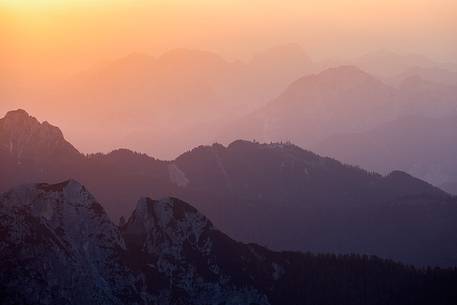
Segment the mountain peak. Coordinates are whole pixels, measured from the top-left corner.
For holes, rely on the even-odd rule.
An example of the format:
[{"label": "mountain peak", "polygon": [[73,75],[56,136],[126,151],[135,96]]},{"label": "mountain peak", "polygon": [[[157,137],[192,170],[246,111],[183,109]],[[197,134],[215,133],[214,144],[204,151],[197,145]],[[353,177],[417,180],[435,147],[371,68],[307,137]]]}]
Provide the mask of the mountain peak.
[{"label": "mountain peak", "polygon": [[185,241],[194,243],[199,241],[202,234],[213,228],[212,223],[192,206],[176,198],[170,197],[158,200],[153,200],[149,198],[143,198],[138,201],[136,209],[124,227],[125,233],[140,248],[145,247],[151,251],[158,254],[167,247],[165,240],[173,240],[182,245]]},{"label": "mountain peak", "polygon": [[61,192],[69,185],[75,185],[81,187],[81,184],[78,182],[74,180],[68,180],[63,182],[55,184],[41,183],[37,184],[36,187],[47,192]]},{"label": "mountain peak", "polygon": [[43,191],[47,193],[61,193],[67,200],[80,201],[82,197],[86,199],[90,198],[93,199],[93,198],[83,185],[77,181],[72,179],[70,179],[60,183],[54,184],[41,183],[36,185],[36,189]]},{"label": "mountain peak", "polygon": [[[2,236],[2,243],[8,237],[8,246],[2,245],[2,261],[6,261],[5,256],[17,260],[17,264],[14,268],[18,283],[27,282],[28,287],[37,284],[36,278],[28,278],[29,271],[21,272],[21,268],[32,256],[35,261],[34,266],[44,266],[36,271],[40,276],[40,287],[53,281],[58,281],[62,286],[69,282],[64,279],[71,278],[70,289],[65,290],[75,294],[65,299],[80,304],[120,304],[126,302],[115,302],[125,287],[121,284],[117,290],[118,285],[127,276],[123,271],[123,267],[119,264],[120,256],[125,246],[118,229],[109,219],[102,207],[95,199],[81,184],[74,180],[70,180],[57,184],[44,184],[25,185],[15,188],[0,196],[0,226],[3,232],[11,232]],[[42,301],[34,289],[23,293],[30,299],[25,303],[38,304]],[[106,269],[107,263],[117,266],[112,269]],[[17,252],[13,249],[22,249]]]},{"label": "mountain peak", "polygon": [[251,148],[260,149],[282,150],[286,150],[290,152],[293,151],[298,151],[305,152],[305,150],[296,145],[291,143],[287,141],[283,142],[279,142],[263,143],[255,141],[255,140],[251,141],[238,139],[230,143],[227,147],[227,149],[237,150],[240,149],[247,149]]},{"label": "mountain peak", "polygon": [[[85,215],[91,219],[95,216],[100,217],[107,218],[105,211],[101,206],[82,184],[75,180],[70,179],[66,181],[55,184],[42,183],[22,185],[14,188],[0,197],[0,201],[3,201],[11,206],[29,208],[34,217],[42,217],[48,220],[59,221],[62,219],[66,219],[69,227],[73,218]],[[56,226],[58,224],[53,222]],[[82,220],[81,217],[78,221]]]},{"label": "mountain peak", "polygon": [[341,65],[343,66],[339,66],[327,69],[318,74],[319,76],[324,77],[348,77],[366,79],[375,79],[371,75],[356,66],[352,65]]},{"label": "mountain peak", "polygon": [[168,197],[158,200],[153,200],[150,198],[145,197],[140,199],[137,203],[136,209],[134,214],[138,217],[144,219],[148,219],[152,217],[158,224],[162,225],[166,225],[174,221],[182,221],[188,217],[193,218],[195,214],[199,218],[204,217],[193,207],[185,202],[173,197]]},{"label": "mountain peak", "polygon": [[421,88],[425,87],[431,84],[433,85],[433,82],[426,80],[421,76],[418,74],[413,74],[409,76],[408,76],[401,81],[399,85],[399,88],[406,90]]},{"label": "mountain peak", "polygon": [[79,155],[79,152],[68,142],[64,138],[63,134],[59,128],[50,124],[46,121],[41,123],[34,117],[29,115],[25,110],[19,109],[7,113],[4,118],[0,119],[0,150],[5,151],[15,157],[18,161],[26,158],[49,157],[53,156],[62,157],[62,152],[64,156],[74,155]]},{"label": "mountain peak", "polygon": [[334,90],[350,90],[356,88],[362,89],[367,87],[378,90],[380,88],[384,88],[384,90],[389,90],[389,87],[373,76],[357,67],[352,65],[345,65],[327,69],[319,73],[302,77],[293,83],[288,89],[294,91],[298,90],[302,91],[304,85],[308,91],[313,88],[320,91],[325,90],[329,90],[329,92],[334,92]]},{"label": "mountain peak", "polygon": [[430,184],[424,181],[414,177],[407,173],[403,171],[398,170],[394,170],[384,177],[384,181],[390,184],[393,188],[397,188],[399,190],[407,190],[408,196],[427,195],[432,195],[439,198],[445,199],[449,198],[449,194]]},{"label": "mountain peak", "polygon": [[16,109],[18,110],[14,110],[7,112],[6,116],[5,114],[5,119],[12,120],[21,120],[32,119],[36,120],[36,119],[29,115],[25,110],[21,109]]}]

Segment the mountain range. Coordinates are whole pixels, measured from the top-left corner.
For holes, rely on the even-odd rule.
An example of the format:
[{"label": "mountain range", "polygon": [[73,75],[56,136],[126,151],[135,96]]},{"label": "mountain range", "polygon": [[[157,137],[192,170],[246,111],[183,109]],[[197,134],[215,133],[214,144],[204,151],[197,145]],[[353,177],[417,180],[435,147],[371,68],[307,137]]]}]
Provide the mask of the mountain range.
[{"label": "mountain range", "polygon": [[82,152],[109,151],[116,147],[125,147],[168,160],[174,159],[181,153],[198,145],[220,142],[226,145],[240,138],[248,140],[256,139],[264,142],[289,140],[301,146],[315,150],[319,142],[336,133],[364,132],[405,116],[418,115],[438,117],[456,114],[456,100],[457,82],[455,65],[436,62],[423,56],[382,52],[376,52],[357,59],[347,61],[319,62],[310,58],[299,45],[286,44],[258,52],[248,61],[228,60],[216,53],[201,50],[175,49],[158,56],[136,53],[120,58],[104,62],[51,85],[31,89],[20,83],[0,81],[1,93],[4,102],[0,106],[0,112],[15,108],[25,108],[58,124],[65,132],[67,136]]},{"label": "mountain range", "polygon": [[[52,88],[43,88],[32,96],[23,98],[33,100],[38,109],[56,120],[65,118],[62,123],[84,151],[107,151],[115,146],[133,147],[137,150],[151,152],[163,158],[169,158],[197,144],[210,143],[217,134],[217,130],[226,123],[255,109],[279,93],[291,82],[302,75],[312,72],[314,68],[313,62],[299,45],[288,44],[259,52],[246,62],[227,60],[214,52],[185,49],[172,49],[157,57],[138,53],[102,63],[52,85]],[[94,134],[98,124],[104,124],[110,132]],[[89,129],[98,141],[89,142],[84,135]],[[85,129],[79,124],[81,117],[86,119]],[[160,144],[168,140],[169,145],[165,146]]]},{"label": "mountain range", "polygon": [[457,199],[445,192],[404,172],[394,171],[384,176],[320,156],[289,143],[264,144],[239,140],[225,146],[218,144],[198,147],[181,155],[173,161],[163,161],[124,149],[105,154],[82,155],[65,139],[59,129],[45,122],[40,123],[21,109],[8,113],[0,122],[0,190],[5,191],[16,185],[41,181],[55,183],[71,178],[81,181],[90,188],[106,209],[112,219],[125,218],[135,207],[133,203],[139,196],[159,198],[173,196],[189,202],[213,220],[216,226],[233,238],[246,242],[255,242],[276,250],[293,250],[319,252],[371,254],[421,266],[428,265],[457,266],[457,245],[455,233],[457,229]]},{"label": "mountain range", "polygon": [[[426,80],[417,75],[406,78],[396,86],[386,84],[370,74],[354,66],[341,66],[325,70],[317,74],[300,78],[289,86],[280,96],[261,108],[227,125],[222,134],[217,138],[223,143],[229,143],[239,138],[264,142],[290,141],[324,155],[385,174],[396,169],[404,170],[436,185],[455,184],[455,166],[449,168],[448,163],[453,163],[453,140],[457,135],[457,129],[454,123],[457,115],[457,86],[453,86]],[[427,155],[423,152],[434,150],[437,152]],[[364,141],[354,140],[355,137],[364,138]]]},{"label": "mountain range", "polygon": [[436,81],[450,84],[457,85],[457,80],[454,73],[457,72],[457,67],[456,63],[450,62],[440,62],[420,54],[409,53],[399,53],[387,50],[379,50],[361,56],[350,61],[351,64],[355,65],[372,74],[385,80],[396,80],[414,75],[422,77],[429,81]]},{"label": "mountain range", "polygon": [[314,147],[318,143],[333,135],[343,133],[365,132],[394,120],[413,115],[435,118],[457,115],[457,84],[453,86],[426,80],[419,76],[412,75],[402,80],[398,85],[394,86],[388,84],[355,66],[340,66],[327,69],[317,74],[308,75],[298,79],[283,91],[278,97],[259,109],[229,124],[219,138],[226,142],[237,138],[252,139],[258,139],[262,141],[291,141],[305,147]]},{"label": "mountain range", "polygon": [[358,164],[364,168],[382,173],[386,173],[394,169],[399,169],[443,187],[447,191],[457,194],[457,189],[452,187],[457,181],[457,163],[455,159],[457,148],[455,140],[457,136],[457,116],[450,116],[442,118],[434,118],[419,116],[408,116],[381,125],[367,132],[340,134],[332,136],[321,142],[315,149],[323,154],[331,156],[352,164]]},{"label": "mountain range", "polygon": [[[258,110],[234,123],[230,128],[226,128],[228,133],[227,138],[259,139],[261,141],[291,141],[307,147],[324,138],[341,130],[350,131],[364,130],[386,121],[393,119],[397,113],[398,101],[396,100],[395,89],[390,87],[369,74],[353,66],[342,66],[322,71],[318,74],[302,77],[294,82],[277,98]],[[376,118],[371,115],[377,113]]]},{"label": "mountain range", "polygon": [[212,304],[273,304],[394,304],[455,304],[457,297],[455,289],[457,274],[453,269],[417,269],[374,257],[358,256],[317,255],[293,252],[274,252],[257,245],[236,242],[217,229],[207,218],[190,205],[176,198],[155,199],[141,198],[127,221],[117,226],[110,221],[103,208],[84,186],[72,179],[58,184],[41,183],[17,187],[0,196],[0,293],[3,304]]}]

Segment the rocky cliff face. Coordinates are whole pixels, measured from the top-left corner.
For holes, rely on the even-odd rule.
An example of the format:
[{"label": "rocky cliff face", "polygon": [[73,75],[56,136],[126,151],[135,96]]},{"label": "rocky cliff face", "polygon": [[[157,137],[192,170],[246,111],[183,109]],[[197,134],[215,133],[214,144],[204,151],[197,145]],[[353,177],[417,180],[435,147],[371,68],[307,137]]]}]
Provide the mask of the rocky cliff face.
[{"label": "rocky cliff face", "polygon": [[6,296],[6,303],[43,304],[121,304],[125,297],[133,294],[135,290],[129,280],[131,276],[122,261],[126,249],[117,227],[111,223],[100,204],[77,182],[71,180],[63,183],[54,185],[42,184],[21,186],[3,195],[0,201],[1,254],[2,284],[2,291]]},{"label": "rocky cliff face", "polygon": [[15,110],[7,113],[6,116],[0,119],[0,162],[1,166],[0,175],[0,187],[3,191],[20,184],[42,181],[51,181],[56,182],[65,180],[75,176],[69,174],[69,170],[74,173],[74,169],[79,168],[80,162],[84,156],[77,151],[70,143],[66,141],[60,129],[52,125],[45,121],[41,123],[35,118],[23,110]]},{"label": "rocky cliff face", "polygon": [[190,205],[176,198],[168,198],[156,201],[147,198],[141,199],[129,220],[120,227],[113,224],[108,218],[103,208],[83,186],[73,179],[59,184],[37,184],[18,187],[0,196],[0,296],[3,304],[245,304],[382,304],[383,300],[389,300],[389,304],[430,304],[456,304],[455,288],[457,275],[453,270],[420,271],[391,262],[373,258],[354,256],[316,255],[287,252],[273,252],[257,245],[239,243],[217,230],[209,220]]},{"label": "rocky cliff face", "polygon": [[268,304],[265,294],[248,285],[238,285],[232,281],[229,270],[221,271],[213,252],[213,232],[217,232],[211,222],[189,205],[177,199],[172,198],[156,201],[146,198],[140,200],[136,209],[129,221],[120,229],[110,222],[104,210],[86,189],[76,181],[72,180],[55,185],[43,184],[29,185],[18,187],[3,195],[0,202],[1,293],[7,304],[106,304],[238,304],[243,303]]},{"label": "rocky cliff face", "polygon": [[[143,257],[147,266],[152,268],[143,269],[142,273],[146,279],[158,274],[161,278],[161,284],[168,288],[168,296],[174,303],[183,304],[269,304],[267,297],[253,285],[237,282],[232,275],[233,270],[224,267],[218,262],[219,256],[215,253],[218,242],[222,239],[232,242],[229,238],[217,231],[209,220],[188,204],[178,199],[172,198],[156,201],[145,198],[139,201],[137,207],[129,221],[122,229],[123,235],[130,250],[136,254],[132,257]],[[148,286],[148,290],[155,288]]]}]

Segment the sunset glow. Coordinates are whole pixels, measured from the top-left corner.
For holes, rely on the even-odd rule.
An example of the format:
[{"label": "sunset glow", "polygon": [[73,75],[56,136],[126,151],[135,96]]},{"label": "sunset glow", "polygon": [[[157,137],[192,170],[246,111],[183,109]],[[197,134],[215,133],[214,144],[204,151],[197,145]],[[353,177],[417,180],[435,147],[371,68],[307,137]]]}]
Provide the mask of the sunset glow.
[{"label": "sunset glow", "polygon": [[456,41],[457,33],[457,2],[450,0],[429,1],[404,0],[370,1],[326,0],[317,2],[295,1],[278,2],[272,0],[247,3],[239,0],[209,1],[205,0],[187,1],[183,0],[147,1],[70,0],[66,1],[48,0],[15,0],[7,1],[3,0],[0,5],[2,39],[2,45],[8,45],[11,66],[19,66],[29,74],[38,69],[37,64],[48,66],[45,72],[72,73],[104,60],[123,56],[133,52],[144,52],[157,55],[169,49],[180,47],[214,50],[232,58],[247,58],[255,51],[278,44],[290,42],[300,43],[315,57],[358,56],[375,49],[387,48],[415,53],[423,53],[449,60],[457,53]]},{"label": "sunset glow", "polygon": [[[367,54],[387,50],[397,53],[411,55],[419,54],[430,57],[439,62],[453,62],[457,53],[457,2],[452,0],[388,0],[382,1],[366,0],[280,1],[271,0],[259,1],[223,0],[219,1],[199,0],[190,1],[184,0],[129,1],[125,0],[70,0],[66,1],[50,0],[1,0],[0,8],[0,67],[8,73],[0,76],[8,78],[5,82],[20,86],[21,90],[6,90],[10,97],[0,106],[0,111],[4,112],[14,106],[27,108],[48,116],[55,117],[46,109],[56,109],[48,95],[55,90],[57,84],[69,82],[80,74],[103,66],[134,54],[142,54],[157,58],[171,50],[177,49],[198,50],[213,52],[228,62],[239,62],[247,64],[256,56],[273,47],[291,44],[299,46],[319,66],[330,66],[334,63],[350,63]],[[245,108],[251,109],[273,97],[265,95],[252,98],[257,100]],[[270,64],[279,64],[283,59],[279,55]],[[281,85],[276,82],[275,94],[279,94]],[[87,150],[95,149],[91,144]],[[132,75],[130,81],[137,77]]]},{"label": "sunset glow", "polygon": [[457,0],[0,0],[0,304],[137,305],[225,305],[241,304],[274,305],[358,304],[371,305],[457,305]]}]

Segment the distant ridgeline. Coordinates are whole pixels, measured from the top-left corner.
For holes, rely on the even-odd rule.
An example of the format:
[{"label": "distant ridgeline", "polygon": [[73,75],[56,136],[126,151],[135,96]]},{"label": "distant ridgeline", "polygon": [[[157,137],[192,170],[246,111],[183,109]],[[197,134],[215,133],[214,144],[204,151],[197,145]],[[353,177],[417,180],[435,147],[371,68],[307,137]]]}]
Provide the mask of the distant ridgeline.
[{"label": "distant ridgeline", "polygon": [[[440,189],[400,171],[396,171],[384,176],[340,163],[333,159],[320,156],[290,144],[262,144],[238,140],[225,147],[218,144],[197,147],[172,161],[163,161],[126,150],[117,150],[108,154],[82,155],[67,141],[58,128],[38,121],[21,110],[9,112],[0,122],[0,192],[24,183],[48,182],[55,183],[72,178],[80,181],[92,191],[112,219],[130,215],[135,208],[134,202],[141,196],[159,198],[172,196],[189,202],[214,221],[215,226],[233,238],[246,242],[254,242],[272,249],[343,254],[357,253],[377,256],[420,266],[457,266],[457,199]],[[359,265],[363,274],[364,267],[398,270],[407,278],[422,278],[416,285],[429,281],[425,274],[388,262],[355,257],[315,256],[289,253],[283,255],[297,261],[293,267],[298,272],[311,263],[331,272],[334,261],[336,270],[343,270],[345,263]],[[58,232],[32,217],[26,219],[41,229],[34,233],[50,234],[47,242],[65,250],[67,245],[60,242]],[[359,284],[335,279],[334,286],[348,285]],[[312,275],[305,272],[290,277],[302,280]],[[326,290],[319,290],[309,285],[309,290],[314,293],[331,294]],[[263,249],[244,245],[241,249],[252,249]],[[116,232],[115,226],[106,218],[106,222]],[[280,255],[267,251],[265,257]],[[147,281],[156,282],[156,277],[147,277]],[[185,249],[192,258],[193,249]],[[390,278],[386,283],[395,287]],[[122,256],[125,249],[115,254]],[[267,281],[261,285],[274,285]],[[293,280],[286,285],[295,285]],[[97,285],[106,285],[102,280]]]},{"label": "distant ridgeline", "polygon": [[274,252],[258,245],[236,242],[214,227],[212,223],[192,206],[176,198],[157,200],[146,198],[140,199],[128,221],[120,227],[111,222],[103,208],[84,186],[73,180],[56,184],[33,184],[16,187],[0,196],[0,298],[2,304],[166,304],[210,305],[229,304],[285,305],[308,304],[316,305],[337,304],[345,305],[418,304],[457,305],[457,269],[417,269],[388,260],[358,255],[318,255],[295,252]]}]

